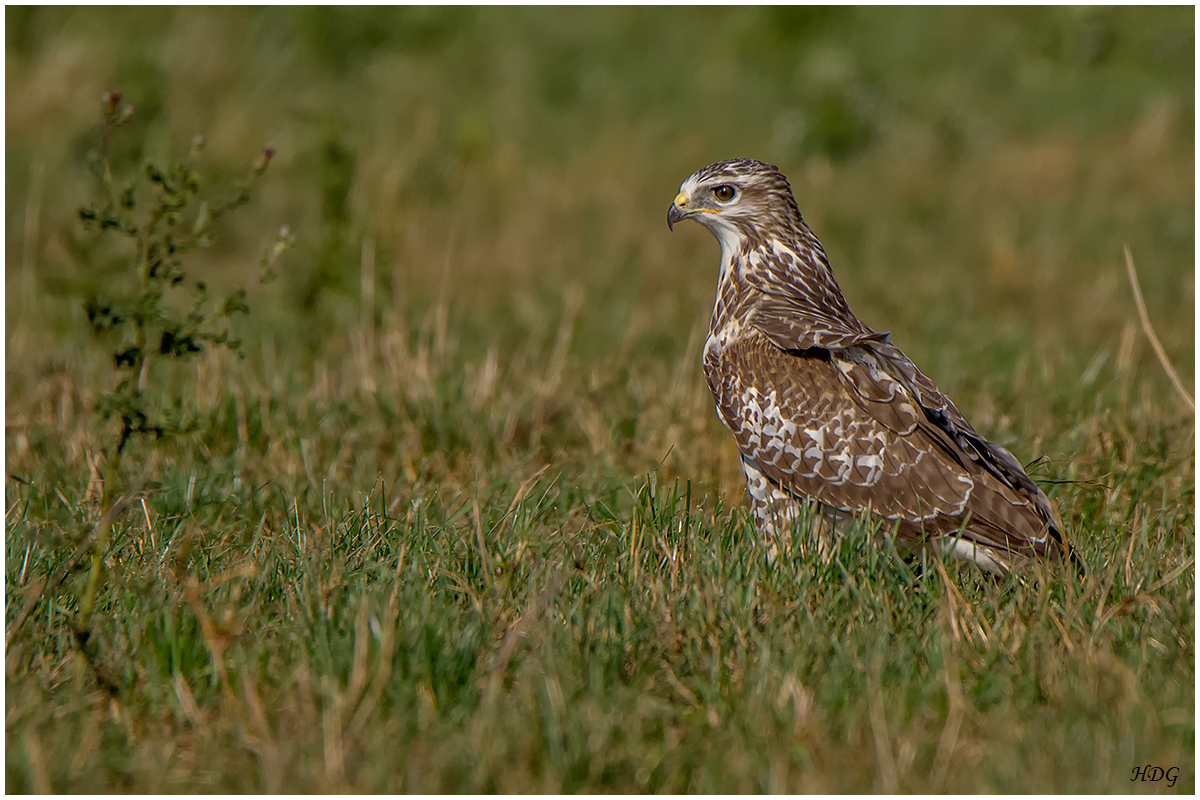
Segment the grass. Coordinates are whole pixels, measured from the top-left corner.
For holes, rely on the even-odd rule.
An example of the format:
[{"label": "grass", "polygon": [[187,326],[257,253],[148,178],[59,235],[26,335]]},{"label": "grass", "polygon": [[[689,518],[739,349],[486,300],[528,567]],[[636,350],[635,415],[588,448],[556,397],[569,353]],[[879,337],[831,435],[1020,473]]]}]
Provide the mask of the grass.
[{"label": "grass", "polygon": [[[1195,791],[1195,427],[1144,341],[1125,279],[1121,244],[1132,246],[1151,319],[1185,383],[1194,359],[1194,13],[1191,9],[915,10],[214,10],[6,9],[6,624],[32,609],[5,649],[7,791]],[[699,228],[666,233],[663,216],[679,182],[697,167],[736,154],[779,163],[860,317],[892,336],[985,434],[1013,450],[1056,503],[1091,572],[999,582],[953,564],[909,562],[854,537],[827,564],[799,546],[771,562],[748,521],[735,447],[713,412],[698,360],[715,282],[716,246]],[[157,377],[188,389],[199,432],[164,445],[136,444],[119,482],[128,488],[157,451],[144,491],[118,521],[95,630],[102,666],[122,689],[110,698],[76,657],[71,629],[87,570],[41,589],[99,517],[89,465],[113,439],[91,410],[113,371],[86,331],[82,298],[109,273],[92,262],[73,213],[88,193],[84,161],[101,92],[117,85],[137,108],[126,156],[180,154],[197,131],[207,135],[209,176],[235,177],[265,142],[278,153],[256,199],[203,258],[215,286],[243,284],[282,223],[298,237],[279,282],[255,289],[240,333],[248,357],[214,353]],[[1176,785],[1129,782],[1133,768],[1178,768]]]}]

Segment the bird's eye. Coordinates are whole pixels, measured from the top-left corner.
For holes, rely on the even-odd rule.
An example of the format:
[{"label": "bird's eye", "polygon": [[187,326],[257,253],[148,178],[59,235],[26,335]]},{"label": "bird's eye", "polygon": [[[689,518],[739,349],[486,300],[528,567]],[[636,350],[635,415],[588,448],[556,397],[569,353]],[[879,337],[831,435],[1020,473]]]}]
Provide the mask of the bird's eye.
[{"label": "bird's eye", "polygon": [[720,185],[713,190],[715,198],[720,202],[727,203],[734,199],[738,191],[732,185]]}]

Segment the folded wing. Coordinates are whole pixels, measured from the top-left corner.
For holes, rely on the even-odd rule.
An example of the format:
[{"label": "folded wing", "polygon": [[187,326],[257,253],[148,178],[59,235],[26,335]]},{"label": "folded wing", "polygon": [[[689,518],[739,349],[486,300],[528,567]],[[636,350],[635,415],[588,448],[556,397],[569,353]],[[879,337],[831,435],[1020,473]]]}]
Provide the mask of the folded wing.
[{"label": "folded wing", "polygon": [[979,436],[946,397],[881,335],[865,330],[846,348],[779,348],[782,331],[763,331],[705,353],[705,368],[720,414],[734,434],[740,450],[782,488],[852,514],[869,511],[899,523],[899,534],[908,537],[957,533],[965,524],[964,537],[986,546],[1022,555],[1041,554],[1060,539],[1048,501],[1007,451]]}]

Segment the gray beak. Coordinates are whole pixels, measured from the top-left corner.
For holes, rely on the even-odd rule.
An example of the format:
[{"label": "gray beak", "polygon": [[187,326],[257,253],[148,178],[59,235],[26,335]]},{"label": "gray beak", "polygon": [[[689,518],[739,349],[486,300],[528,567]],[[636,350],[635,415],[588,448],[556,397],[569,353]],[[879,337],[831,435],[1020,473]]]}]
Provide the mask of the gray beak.
[{"label": "gray beak", "polygon": [[677,222],[687,217],[687,213],[683,210],[675,203],[673,202],[668,210],[667,219],[669,229],[673,231],[673,225]]}]

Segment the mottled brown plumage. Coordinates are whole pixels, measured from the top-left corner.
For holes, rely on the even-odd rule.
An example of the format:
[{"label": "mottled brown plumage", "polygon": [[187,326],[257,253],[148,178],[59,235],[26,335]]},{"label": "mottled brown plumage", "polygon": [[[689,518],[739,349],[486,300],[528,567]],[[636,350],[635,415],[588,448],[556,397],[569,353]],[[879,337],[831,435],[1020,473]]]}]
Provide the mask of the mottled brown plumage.
[{"label": "mottled brown plumage", "polygon": [[1032,559],[1071,554],[1049,501],[1007,450],[979,436],[947,397],[882,333],[873,331],[853,316],[839,288],[820,243],[803,221],[786,178],[773,165],[738,158],[711,165],[687,178],[668,213],[668,225],[690,217],[709,227],[721,244],[720,278],[704,356],[704,369],[721,418],[733,433],[741,454],[755,518],[768,537],[786,536],[808,503],[837,531],[863,512],[883,517],[904,545],[932,544],[1000,575]]}]

